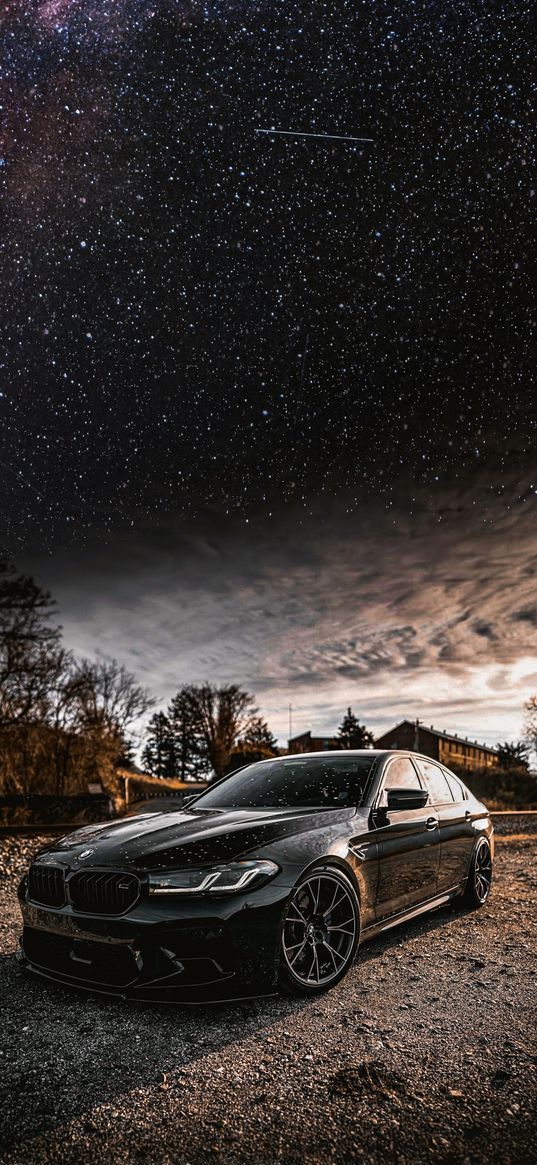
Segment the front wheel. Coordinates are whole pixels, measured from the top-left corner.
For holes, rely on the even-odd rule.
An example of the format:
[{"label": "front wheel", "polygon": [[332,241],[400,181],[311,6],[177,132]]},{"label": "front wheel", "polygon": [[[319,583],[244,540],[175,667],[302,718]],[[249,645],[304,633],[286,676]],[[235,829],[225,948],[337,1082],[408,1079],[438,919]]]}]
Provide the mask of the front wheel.
[{"label": "front wheel", "polygon": [[316,995],[335,985],[349,970],[358,946],[360,931],[360,919],[358,899],[352,883],[341,870],[326,866],[309,872],[299,883],[288,900],[281,934],[281,962],[280,985],[285,991],[302,995]]},{"label": "front wheel", "polygon": [[461,901],[468,908],[478,908],[484,905],[489,896],[492,883],[492,856],[489,844],[485,838],[481,838],[478,842],[472,859],[466,886]]}]

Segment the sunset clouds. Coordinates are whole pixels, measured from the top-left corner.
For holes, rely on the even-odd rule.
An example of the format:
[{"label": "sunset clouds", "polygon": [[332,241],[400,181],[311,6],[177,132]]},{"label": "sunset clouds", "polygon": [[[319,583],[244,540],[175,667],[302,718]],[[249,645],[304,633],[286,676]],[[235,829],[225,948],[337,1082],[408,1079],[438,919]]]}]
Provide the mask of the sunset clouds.
[{"label": "sunset clouds", "polygon": [[500,497],[478,475],[463,488],[451,486],[434,509],[414,495],[412,517],[409,513],[408,485],[401,487],[401,509],[334,506],[318,504],[310,517],[291,509],[258,531],[230,523],[227,527],[210,515],[195,530],[174,522],[147,529],[114,549],[102,546],[56,558],[53,568],[44,560],[31,566],[58,597],[67,641],[79,651],[103,650],[127,663],[165,702],[180,683],[207,679],[239,682],[252,690],[281,740],[286,736],[289,701],[294,707],[293,729],[331,730],[348,702],[378,732],[404,715],[493,741],[520,734],[524,699],[537,687],[537,537],[535,531],[536,495],[530,491],[522,502],[519,481]]}]

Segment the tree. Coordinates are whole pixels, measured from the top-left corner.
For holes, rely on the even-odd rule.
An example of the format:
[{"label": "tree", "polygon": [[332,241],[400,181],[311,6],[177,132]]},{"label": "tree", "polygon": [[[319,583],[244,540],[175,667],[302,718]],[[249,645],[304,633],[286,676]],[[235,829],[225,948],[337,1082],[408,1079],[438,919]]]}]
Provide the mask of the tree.
[{"label": "tree", "polygon": [[236,685],[226,685],[219,687],[209,684],[188,688],[192,720],[192,727],[200,744],[201,754],[209,764],[215,776],[219,778],[229,771],[230,758],[239,740],[250,730],[259,714],[251,696]]},{"label": "tree", "polygon": [[57,610],[49,592],[37,585],[31,577],[17,572],[14,566],[1,562],[0,567],[0,787],[7,791],[25,794],[32,792],[62,791],[66,764],[64,743],[58,730],[61,723],[61,690],[72,658],[61,645],[61,627],[52,623]]},{"label": "tree", "polygon": [[168,778],[176,776],[176,761],[175,742],[169,718],[163,711],[152,714],[147,730],[147,741],[142,754],[142,761],[152,775],[161,778]]},{"label": "tree", "polygon": [[129,734],[135,721],[146,712],[153,702],[146,691],[127,670],[115,661],[102,658],[78,661],[62,645],[61,628],[53,622],[56,609],[49,593],[9,564],[0,563],[0,789],[17,793],[77,793],[91,782],[98,781],[115,791],[115,768],[130,748]]},{"label": "tree", "polygon": [[253,715],[243,736],[241,742],[254,749],[257,749],[265,755],[270,756],[278,755],[278,746],[277,741],[264,719],[259,715]]},{"label": "tree", "polygon": [[145,714],[154,703],[146,688],[138,684],[134,676],[115,659],[99,656],[94,660],[82,659],[75,664],[68,688],[68,694],[75,710],[77,724],[80,729],[94,730],[99,729],[123,741],[135,721]]},{"label": "tree", "polygon": [[338,730],[338,740],[341,749],[361,749],[372,748],[374,745],[374,735],[363,725],[362,725],[349,707],[345,716]]},{"label": "tree", "polygon": [[182,780],[203,780],[210,774],[210,766],[201,731],[199,711],[197,703],[197,688],[187,685],[179,690],[168,707],[168,714],[174,745],[175,775]]},{"label": "tree", "polygon": [[83,659],[74,663],[64,689],[73,729],[84,744],[84,766],[86,772],[91,772],[90,780],[99,780],[110,792],[115,793],[117,783],[115,771],[129,747],[129,733],[134,723],[144,715],[154,703],[147,690],[138,684],[134,676],[114,659],[99,656],[94,660]]},{"label": "tree", "polygon": [[3,562],[0,566],[0,726],[43,719],[48,712],[51,688],[56,682],[65,660],[65,653],[61,646],[61,628],[50,624],[55,612],[55,605],[49,593],[37,585],[31,577],[18,573],[13,566]]},{"label": "tree", "polygon": [[537,752],[537,696],[534,695],[529,698],[525,705],[525,710],[526,714],[524,730],[525,741],[532,752]]},{"label": "tree", "polygon": [[523,742],[506,742],[497,744],[499,766],[505,769],[517,769],[527,772],[529,769],[529,746]]},{"label": "tree", "polygon": [[251,721],[243,737],[238,741],[231,754],[227,771],[232,771],[242,766],[269,758],[278,754],[278,747],[277,742],[266,722],[261,716],[253,716]]}]

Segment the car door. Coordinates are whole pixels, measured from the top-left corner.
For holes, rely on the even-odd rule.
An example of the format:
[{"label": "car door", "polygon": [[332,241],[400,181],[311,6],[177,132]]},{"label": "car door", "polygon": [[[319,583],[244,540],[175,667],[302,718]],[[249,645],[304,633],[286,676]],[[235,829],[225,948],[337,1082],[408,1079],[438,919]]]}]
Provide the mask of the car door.
[{"label": "car door", "polygon": [[465,800],[463,788],[452,774],[446,772],[439,764],[419,759],[417,763],[429,793],[430,805],[436,812],[439,822],[440,844],[440,856],[438,886],[439,893],[443,893],[455,888],[466,878],[475,840],[475,834],[468,800]]},{"label": "car door", "polygon": [[378,847],[378,875],[376,905],[376,915],[379,920],[401,912],[434,896],[436,892],[439,861],[439,835],[437,819],[430,806],[418,809],[392,810],[388,809],[388,791],[399,789],[423,789],[418,773],[410,757],[400,756],[388,760],[381,779],[379,791],[371,815],[373,835]]}]

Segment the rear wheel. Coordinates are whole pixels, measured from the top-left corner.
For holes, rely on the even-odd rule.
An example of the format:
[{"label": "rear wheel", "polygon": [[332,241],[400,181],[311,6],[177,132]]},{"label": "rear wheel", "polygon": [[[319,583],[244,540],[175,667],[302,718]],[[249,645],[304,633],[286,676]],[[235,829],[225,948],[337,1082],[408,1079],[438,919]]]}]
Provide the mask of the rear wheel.
[{"label": "rear wheel", "polygon": [[352,884],[343,872],[334,867],[324,866],[309,872],[295,888],[288,901],[281,935],[281,968],[280,983],[283,989],[295,994],[310,995],[319,994],[336,984],[347,972],[353,961],[359,943],[360,921],[358,898]]},{"label": "rear wheel", "polygon": [[485,838],[481,838],[477,844],[472,860],[466,886],[462,898],[462,903],[469,908],[478,908],[484,905],[489,896],[492,883],[492,857],[489,843]]}]

